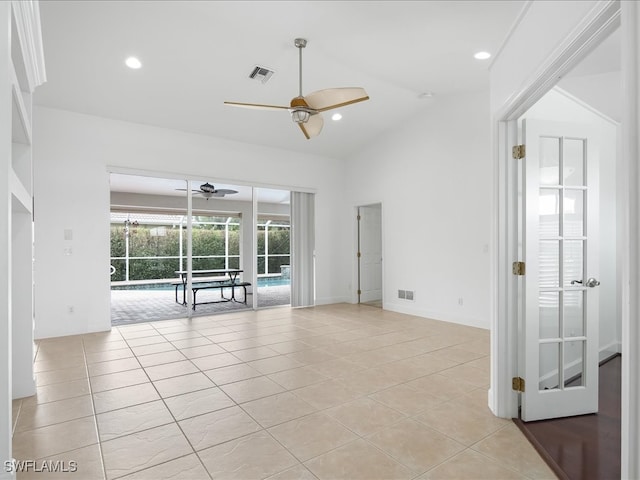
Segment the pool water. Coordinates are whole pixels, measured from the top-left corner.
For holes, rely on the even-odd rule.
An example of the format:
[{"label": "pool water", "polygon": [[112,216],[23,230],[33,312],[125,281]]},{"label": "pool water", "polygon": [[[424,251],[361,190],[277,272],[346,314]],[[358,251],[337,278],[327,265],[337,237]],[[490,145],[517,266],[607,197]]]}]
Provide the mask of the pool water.
[{"label": "pool water", "polygon": [[[159,283],[158,284],[126,285],[112,286],[111,290],[152,290],[156,291],[175,290],[175,286],[167,283]],[[290,279],[278,276],[276,277],[259,277],[257,283],[258,288],[262,287],[283,286],[290,286]]]},{"label": "pool water", "polygon": [[286,286],[290,285],[290,278],[274,277],[262,277],[258,278],[257,287],[280,286]]}]

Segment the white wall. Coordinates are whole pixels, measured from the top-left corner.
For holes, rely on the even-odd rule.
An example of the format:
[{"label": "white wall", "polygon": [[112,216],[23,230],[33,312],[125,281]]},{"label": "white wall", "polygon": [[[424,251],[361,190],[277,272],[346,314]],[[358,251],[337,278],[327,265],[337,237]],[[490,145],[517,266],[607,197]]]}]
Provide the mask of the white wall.
[{"label": "white wall", "polygon": [[[145,172],[167,173],[169,177],[184,175],[194,178],[218,178],[227,183],[254,184],[316,191],[316,304],[347,301],[348,265],[348,240],[335,232],[345,231],[346,215],[341,207],[344,184],[341,173],[344,162],[338,160],[255,146],[209,137],[52,109],[38,107],[34,109],[35,273],[36,339],[109,329],[109,166]],[[64,241],[64,229],[72,230],[74,240]],[[74,306],[74,313],[69,313],[68,306]]]},{"label": "white wall", "polygon": [[599,341],[601,360],[620,350],[621,337],[620,326],[620,315],[618,303],[617,270],[616,204],[617,188],[616,184],[617,170],[617,140],[618,126],[582,105],[553,89],[525,113],[524,118],[529,118],[586,124],[599,133],[598,152],[600,161],[599,176],[600,193],[599,198],[599,267],[598,280],[602,283],[598,288],[599,297],[600,335]]},{"label": "white wall", "polygon": [[[0,268],[0,461],[4,462],[12,457],[12,430],[11,426],[12,410],[12,284],[11,279],[12,253],[11,249],[12,233],[11,196],[7,193],[11,191],[11,172],[12,138],[12,114],[11,83],[9,74],[11,66],[11,4],[4,2],[0,6],[0,57],[0,93],[0,157],[3,161],[0,165],[0,191],[4,193],[0,200]],[[0,471],[0,479],[10,479],[16,476],[5,472],[3,467]]]},{"label": "white wall", "polygon": [[[375,142],[349,160],[347,171],[349,208],[353,212],[358,205],[382,202],[383,222],[384,305],[386,309],[489,329],[489,266],[488,253],[490,209],[489,103],[488,92],[434,98],[419,115],[407,120],[392,133]],[[398,289],[415,291],[414,301],[400,300],[397,296]],[[356,251],[354,238],[352,252]]]}]

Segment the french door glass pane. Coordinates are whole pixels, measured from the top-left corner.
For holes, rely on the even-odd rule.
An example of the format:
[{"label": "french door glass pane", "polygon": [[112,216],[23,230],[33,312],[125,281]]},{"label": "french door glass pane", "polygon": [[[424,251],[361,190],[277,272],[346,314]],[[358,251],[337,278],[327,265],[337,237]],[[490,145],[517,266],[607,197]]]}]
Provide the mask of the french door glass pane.
[{"label": "french door glass pane", "polygon": [[565,343],[564,354],[564,379],[565,387],[577,387],[584,386],[584,365],[585,341],[573,341]]},{"label": "french door glass pane", "polygon": [[552,137],[540,137],[540,185],[560,185],[560,179],[559,170],[560,166],[560,139]]},{"label": "french door glass pane", "polygon": [[546,343],[540,344],[539,351],[539,389],[542,390],[557,389],[559,384],[559,376],[560,366],[559,362],[560,356],[560,343],[554,343]]},{"label": "french door glass pane", "polygon": [[563,260],[564,284],[565,287],[579,286],[581,284],[577,283],[571,284],[571,282],[582,281],[583,277],[583,245],[585,243],[581,240],[565,240],[563,243],[563,252],[564,262]]},{"label": "french door glass pane", "polygon": [[560,242],[556,240],[543,240],[539,242],[539,285],[541,289],[556,288],[560,286],[559,282],[560,266],[559,258],[560,246]]},{"label": "french door glass pane", "polygon": [[565,237],[580,237],[584,235],[584,198],[585,192],[582,190],[577,190],[565,189],[564,196],[564,230],[563,232]]},{"label": "french door glass pane", "polygon": [[584,167],[584,140],[578,139],[571,139],[565,138],[563,144],[563,170],[564,186],[582,186],[585,184]]},{"label": "french door glass pane", "polygon": [[564,314],[563,318],[564,322],[564,337],[578,337],[584,335],[584,290],[578,291],[565,291],[563,294],[564,299],[563,304],[564,310]]},{"label": "french door glass pane", "polygon": [[542,339],[556,338],[560,337],[560,323],[559,292],[541,292],[539,299],[539,338]]},{"label": "french door glass pane", "polygon": [[558,237],[560,233],[559,213],[560,189],[540,188],[539,207],[539,230],[540,238]]}]

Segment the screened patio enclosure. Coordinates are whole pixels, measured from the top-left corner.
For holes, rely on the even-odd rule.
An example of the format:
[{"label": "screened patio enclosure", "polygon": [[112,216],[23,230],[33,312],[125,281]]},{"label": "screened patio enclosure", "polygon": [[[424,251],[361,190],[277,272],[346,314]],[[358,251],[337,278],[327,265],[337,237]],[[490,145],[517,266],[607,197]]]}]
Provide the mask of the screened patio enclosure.
[{"label": "screened patio enclosure", "polygon": [[[186,215],[168,215],[139,212],[111,212],[111,266],[115,269],[111,275],[112,286],[128,286],[147,283],[160,283],[175,280],[175,272],[186,269],[187,236],[185,231],[187,222]],[[240,216],[214,217],[202,216],[193,216],[192,246],[193,270],[240,268]]]},{"label": "screened patio enclosure", "polygon": [[[171,180],[111,173],[110,260],[112,325],[227,312],[232,310],[291,305],[291,225],[289,211],[290,191],[225,185],[225,189],[237,192],[221,198],[199,198],[195,193],[190,200],[186,195],[185,181]],[[131,183],[136,184],[137,191],[150,191],[143,194],[126,190]],[[191,201],[191,217],[183,205]],[[231,287],[231,278],[242,286]],[[191,181],[196,188],[203,182]]]}]

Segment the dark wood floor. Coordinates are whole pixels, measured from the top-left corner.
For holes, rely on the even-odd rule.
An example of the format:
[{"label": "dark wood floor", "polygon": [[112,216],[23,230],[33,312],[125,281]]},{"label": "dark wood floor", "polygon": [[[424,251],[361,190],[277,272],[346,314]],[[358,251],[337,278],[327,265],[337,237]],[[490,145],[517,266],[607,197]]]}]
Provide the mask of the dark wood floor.
[{"label": "dark wood floor", "polygon": [[621,357],[617,355],[600,366],[599,379],[599,412],[596,414],[531,422],[524,422],[514,418],[515,422],[558,476],[562,479],[573,480],[601,480],[620,479],[621,469],[620,461],[621,449]]}]

